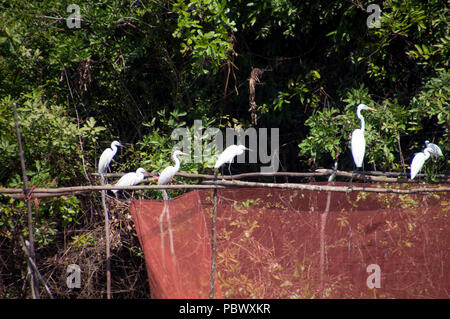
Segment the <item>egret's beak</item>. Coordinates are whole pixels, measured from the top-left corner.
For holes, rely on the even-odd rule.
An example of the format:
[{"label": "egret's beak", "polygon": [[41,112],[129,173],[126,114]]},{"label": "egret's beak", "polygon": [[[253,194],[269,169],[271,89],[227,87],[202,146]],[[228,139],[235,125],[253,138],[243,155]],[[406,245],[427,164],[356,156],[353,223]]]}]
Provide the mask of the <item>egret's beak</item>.
[{"label": "egret's beak", "polygon": [[254,152],[252,151],[254,150],[247,148],[246,148],[246,150]]},{"label": "egret's beak", "polygon": [[124,148],[125,148],[127,147],[120,143],[117,145],[120,146]]},{"label": "egret's beak", "polygon": [[189,155],[189,154],[182,152],[180,152],[179,155]]},{"label": "egret's beak", "polygon": [[376,109],[369,107],[367,107],[367,110],[376,111]]}]

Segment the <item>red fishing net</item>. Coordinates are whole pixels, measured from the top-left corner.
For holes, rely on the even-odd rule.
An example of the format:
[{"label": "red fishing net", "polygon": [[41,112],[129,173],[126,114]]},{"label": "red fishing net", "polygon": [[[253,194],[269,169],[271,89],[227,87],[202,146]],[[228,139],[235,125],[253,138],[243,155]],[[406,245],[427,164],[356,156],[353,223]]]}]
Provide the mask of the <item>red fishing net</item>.
[{"label": "red fishing net", "polygon": [[[449,218],[450,202],[449,193],[405,194],[354,192],[349,193],[259,188],[218,189],[217,224],[217,256],[215,298],[446,298],[450,297],[449,264],[450,231]],[[211,258],[211,222],[213,190],[199,190],[187,193],[168,202],[153,200],[135,200],[130,207],[139,239],[145,255],[152,298],[209,298]],[[348,185],[341,182],[333,185]]]}]

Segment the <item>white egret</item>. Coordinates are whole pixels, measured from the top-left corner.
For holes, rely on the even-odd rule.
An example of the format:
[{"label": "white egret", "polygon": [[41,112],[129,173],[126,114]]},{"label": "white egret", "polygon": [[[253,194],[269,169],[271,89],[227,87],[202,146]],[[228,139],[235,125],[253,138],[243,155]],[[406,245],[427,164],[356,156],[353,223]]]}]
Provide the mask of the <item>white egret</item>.
[{"label": "white egret", "polygon": [[115,155],[117,152],[117,146],[126,147],[117,141],[113,141],[111,144],[111,148],[109,148],[105,149],[105,150],[100,157],[98,165],[98,173],[101,174],[105,173],[107,168],[109,168],[109,165],[112,159]]},{"label": "white egret", "polygon": [[442,151],[439,146],[433,143],[430,143],[427,139],[425,142],[426,148],[430,148],[430,150],[429,152],[431,157],[433,158],[437,158],[444,155],[443,154]]},{"label": "white egret", "polygon": [[[136,170],[136,172],[131,172],[126,174],[121,177],[115,185],[116,186],[133,186],[138,184],[142,182],[144,178],[144,173],[147,171],[143,168],[141,167]],[[117,195],[118,190],[111,190]]]},{"label": "white egret", "polygon": [[369,107],[364,104],[359,104],[357,108],[357,116],[361,122],[361,129],[356,129],[352,132],[351,139],[351,150],[354,162],[357,168],[363,167],[363,162],[365,151],[365,139],[364,135],[365,125],[364,117],[360,114],[362,110],[370,110],[374,111],[375,109]]},{"label": "white egret", "polygon": [[[230,145],[221,153],[217,160],[215,164],[214,169],[216,169],[220,168],[223,164],[228,163],[228,169],[231,176],[231,172],[230,167],[234,157],[241,155],[246,150],[251,150],[242,145]],[[222,170],[222,176],[223,174],[223,168]]]},{"label": "white egret", "polygon": [[430,156],[432,151],[433,151],[432,148],[425,148],[423,152],[416,153],[411,163],[410,168],[410,179],[414,179],[417,174],[419,173],[423,166],[425,162]]},{"label": "white egret", "polygon": [[[164,188],[161,193],[163,193],[164,205],[163,211],[160,216],[160,225],[161,243],[161,247],[164,251],[164,240],[163,221],[164,215],[167,215],[168,227],[169,232],[170,244],[172,254],[174,254],[173,234],[172,231],[170,219],[170,215],[168,203],[169,198],[166,190]],[[168,183],[178,171],[180,167],[180,160],[178,159],[178,155],[189,155],[178,150],[173,152],[172,158],[175,162],[175,166],[169,166],[164,169],[159,176],[158,181],[158,185],[164,185]]]},{"label": "white egret", "polygon": [[179,169],[180,167],[180,160],[178,159],[178,155],[189,155],[178,150],[177,150],[173,152],[172,158],[175,162],[175,166],[169,166],[164,169],[160,174],[158,180],[158,185],[164,185],[168,183],[175,175]]}]

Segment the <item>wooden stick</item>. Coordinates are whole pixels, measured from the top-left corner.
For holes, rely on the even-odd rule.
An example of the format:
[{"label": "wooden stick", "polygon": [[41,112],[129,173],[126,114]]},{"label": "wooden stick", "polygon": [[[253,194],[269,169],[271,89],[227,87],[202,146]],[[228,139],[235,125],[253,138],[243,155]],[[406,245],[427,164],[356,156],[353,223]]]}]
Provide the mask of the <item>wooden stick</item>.
[{"label": "wooden stick", "polygon": [[[205,181],[201,184],[173,185],[149,185],[127,186],[115,186],[111,185],[97,186],[80,186],[60,188],[35,188],[32,194],[32,197],[40,198],[60,196],[69,196],[93,191],[110,190],[114,189],[125,190],[167,189],[209,189],[220,188],[222,189],[240,187],[260,187],[290,189],[300,189],[318,191],[326,191],[347,192],[349,187],[343,186],[332,186],[316,185],[296,183],[266,183],[238,181],[218,181],[217,184],[213,184],[212,181]],[[420,187],[404,189],[377,187],[360,187],[354,186],[353,191],[360,191],[384,193],[400,193],[404,194],[419,193],[442,192],[450,192],[450,186],[426,187]],[[4,194],[11,197],[19,199],[23,199],[24,195],[22,189],[12,188],[0,188],[0,194]]]},{"label": "wooden stick", "polygon": [[[302,177],[307,177],[326,176],[330,174],[327,172],[275,172],[271,173],[259,172],[251,172],[249,173],[244,173],[231,176],[228,175],[220,176],[221,179],[225,179],[229,180],[234,179],[239,179],[247,177],[268,177],[279,176]],[[182,172],[177,172],[176,175],[177,176],[188,178],[203,179],[214,179],[214,175],[204,174],[198,174]],[[121,177],[127,173],[105,173],[104,175],[107,177]],[[144,173],[144,176],[154,177],[158,173]],[[96,176],[100,175],[97,173],[92,173],[92,175]]]},{"label": "wooden stick", "polygon": [[[381,193],[390,193],[409,194],[418,193],[441,192],[450,192],[450,186],[446,186],[433,188],[429,187],[423,187],[404,189],[394,188],[355,186],[353,186],[351,190],[348,186],[340,186],[318,185],[304,184],[282,183],[279,184],[275,183],[244,182],[245,181],[218,181],[216,186],[248,187],[274,188],[289,189],[296,189],[316,191],[348,192],[357,191]],[[205,184],[211,184],[213,181],[204,181]]]},{"label": "wooden stick", "polygon": [[[333,170],[331,169],[317,169],[313,172],[271,172],[273,173],[265,172],[256,172],[244,173],[231,176],[225,175],[219,177],[222,179],[238,179],[246,177],[272,177],[277,176],[300,177],[313,177],[326,176],[332,174]],[[404,176],[408,176],[408,173],[395,172],[369,171],[365,171],[365,175],[383,176],[388,177],[390,176],[395,177]],[[177,176],[188,178],[193,178],[200,179],[198,178],[209,179],[213,179],[215,175],[205,174],[198,174],[182,172],[177,172],[176,175]],[[127,173],[105,173],[104,176],[107,177],[121,177]],[[439,179],[445,179],[450,181],[449,176],[442,174],[438,174],[434,176]],[[341,174],[342,177],[349,176],[350,172],[336,170],[337,173]],[[148,172],[143,174],[146,175],[144,176],[157,178],[157,173]],[[94,176],[99,176],[99,173],[90,173]],[[424,176],[427,174],[419,174],[417,176]]]},{"label": "wooden stick", "polygon": [[[216,229],[217,207],[217,188],[214,188],[213,195],[212,221],[212,225],[211,236],[212,234],[211,243],[212,250],[211,261],[211,265],[210,286],[210,299],[214,299],[215,279],[216,257]],[[217,180],[217,175],[218,171],[215,167],[214,172],[214,184]]]},{"label": "wooden stick", "polygon": [[24,240],[22,236],[20,236],[20,237],[22,244],[22,248],[25,253],[27,257],[27,261],[33,269],[37,276],[40,281],[49,295],[51,299],[55,299],[54,298],[48,286],[39,271],[36,265],[31,257],[31,253],[29,249],[29,244]]},{"label": "wooden stick", "polygon": [[[344,171],[336,171],[336,175],[338,176],[350,178],[352,177],[352,174],[354,174],[354,179],[374,181],[378,182],[393,183],[421,183],[417,180],[412,180],[409,178],[404,178],[384,177],[387,176],[395,176],[399,177],[405,175],[402,173],[370,172],[375,176],[370,176],[369,171],[364,174],[357,172],[353,173]],[[325,174],[332,174],[334,170],[328,169],[317,169],[316,172],[320,172]],[[442,180],[442,182],[450,182],[450,178],[445,175],[440,175],[437,178]],[[425,174],[420,174],[421,176],[425,176]]]},{"label": "wooden stick", "polygon": [[[24,189],[22,191],[24,195],[24,199],[27,202],[28,216],[29,248],[31,261],[34,263],[35,258],[34,241],[34,230],[32,210],[32,205],[31,200],[25,198],[25,193],[29,192],[28,183],[28,179],[26,173],[26,168],[24,154],[21,137],[20,129],[18,121],[17,106],[15,102],[13,103],[14,111],[14,118],[16,130],[17,139],[19,148],[19,153],[20,159],[23,178]],[[35,271],[32,269],[30,269],[31,277],[31,289],[33,299],[40,299],[39,284],[36,278]]]},{"label": "wooden stick", "polygon": [[[35,188],[31,194],[42,194],[46,193],[51,194],[69,193],[78,192],[86,192],[106,190],[131,190],[160,189],[211,189],[216,186],[205,185],[199,184],[189,184],[185,185],[181,184],[177,185],[147,185],[125,186],[117,186],[106,184],[108,185],[99,186],[101,185],[93,186],[88,185],[86,186],[75,186],[71,187],[51,188]],[[23,189],[13,188],[0,188],[0,193],[18,194],[23,193]],[[220,186],[217,188],[225,188],[225,186]]]},{"label": "wooden stick", "polygon": [[[105,228],[106,256],[106,283],[107,299],[111,299],[111,269],[110,260],[111,262],[110,253],[110,242],[109,219],[107,207],[106,202],[106,191],[102,189],[101,194],[102,200],[102,204],[104,211]],[[102,175],[101,179],[101,183],[104,184],[104,178]]]},{"label": "wooden stick", "polygon": [[[332,192],[329,191],[327,194],[327,198],[326,207],[324,211],[321,215],[320,228],[319,237],[320,235],[320,263],[319,261],[320,269],[320,286],[321,298],[325,298],[324,280],[325,266],[325,252],[326,234],[325,230],[327,217],[329,213]],[[333,172],[329,177],[328,181],[332,186],[334,180],[336,176],[336,171],[338,163],[336,159],[334,164],[334,168]]]}]

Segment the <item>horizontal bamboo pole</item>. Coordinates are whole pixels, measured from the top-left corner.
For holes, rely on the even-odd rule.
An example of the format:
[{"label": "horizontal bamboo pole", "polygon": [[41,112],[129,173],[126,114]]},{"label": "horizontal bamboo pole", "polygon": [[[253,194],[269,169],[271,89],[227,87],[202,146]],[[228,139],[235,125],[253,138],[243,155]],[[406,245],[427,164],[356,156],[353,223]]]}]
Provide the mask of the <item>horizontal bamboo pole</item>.
[{"label": "horizontal bamboo pole", "polygon": [[[314,177],[327,176],[331,175],[334,171],[330,169],[318,169],[313,172],[276,172],[270,173],[260,172],[256,172],[237,174],[232,176],[228,175],[220,176],[221,179],[228,180],[235,180],[252,177],[281,177],[285,176],[290,177]],[[390,172],[365,172],[365,174],[358,172],[354,173],[353,179],[362,180],[383,182],[392,183],[419,183],[417,179],[414,180],[408,179],[404,173]],[[198,174],[182,172],[177,172],[176,176],[199,179],[214,179],[214,175],[206,174]],[[335,175],[342,177],[351,178],[353,173],[351,172],[341,171],[337,170]],[[435,175],[436,178],[443,182],[450,182],[450,177],[446,175]],[[105,173],[104,177],[120,177],[127,173]],[[145,176],[150,177],[157,178],[157,173],[144,173]],[[424,177],[426,174],[418,174],[417,177]],[[98,176],[101,174],[95,173],[91,175]],[[393,177],[387,177],[389,176],[395,176]]]},{"label": "horizontal bamboo pole", "polygon": [[[327,176],[330,173],[326,172],[276,172],[272,173],[256,172],[247,173],[237,174],[232,176],[228,175],[220,176],[221,178],[226,179],[238,179],[246,177],[268,177],[279,176],[302,177]],[[200,174],[181,172],[177,172],[176,175],[177,176],[188,178],[193,178],[200,179],[198,178],[207,179],[214,179],[214,175],[204,174]],[[107,177],[121,177],[127,173],[105,173],[104,176]],[[145,176],[156,177],[158,173],[152,173],[148,172],[143,174]],[[101,175],[98,173],[92,173],[92,175],[97,176]]]},{"label": "horizontal bamboo pole", "polygon": [[[30,196],[33,198],[40,198],[75,195],[88,192],[106,190],[127,190],[132,191],[137,190],[160,189],[211,189],[218,188],[222,189],[229,188],[255,187],[264,188],[297,189],[303,190],[320,191],[346,192],[355,191],[383,193],[397,193],[404,194],[421,193],[450,192],[450,186],[424,187],[418,187],[406,189],[378,187],[370,187],[353,185],[352,187],[346,186],[316,185],[292,183],[267,183],[239,181],[235,180],[231,181],[220,180],[215,183],[212,181],[205,181],[201,184],[175,185],[153,185],[121,186],[108,185],[98,186],[80,186],[56,188],[35,188]],[[0,188],[0,193],[17,199],[24,199],[23,190],[16,188]]]},{"label": "horizontal bamboo pole", "polygon": [[[419,193],[442,192],[450,192],[450,187],[446,186],[432,187],[421,187],[404,189],[396,188],[375,187],[357,186],[353,185],[352,187],[348,186],[319,185],[288,183],[263,183],[255,182],[233,181],[217,181],[217,185],[236,187],[274,188],[289,189],[295,189],[316,191],[347,192],[345,193],[356,191],[382,193],[391,193],[408,194]],[[205,184],[212,184],[215,182],[209,181],[204,181]]]},{"label": "horizontal bamboo pole", "polygon": [[[76,186],[69,187],[51,188],[34,188],[32,194],[39,193],[49,193],[53,194],[73,192],[85,192],[107,190],[127,190],[134,191],[132,190],[155,189],[185,189],[208,188],[214,188],[214,186],[206,185],[192,184],[164,185],[147,185],[125,186],[118,186],[107,184],[102,186],[101,185],[95,186],[96,185]],[[19,188],[0,188],[0,193],[9,193],[13,194],[22,193],[23,195],[23,190]]]}]

